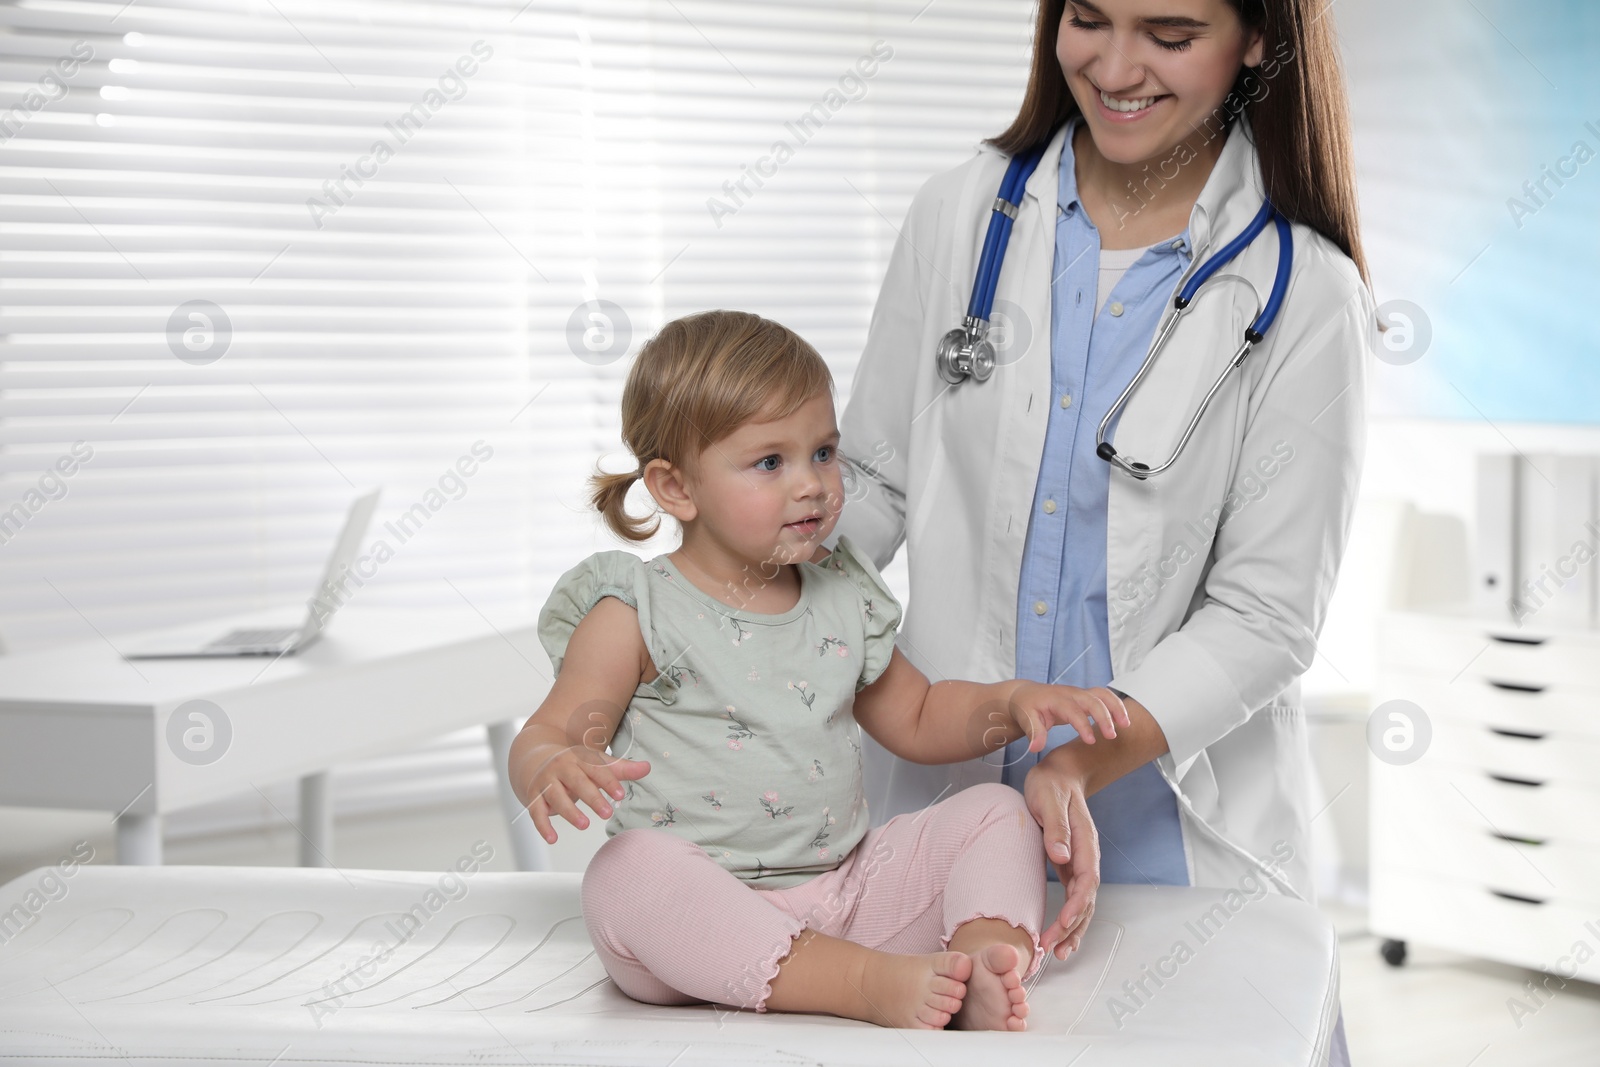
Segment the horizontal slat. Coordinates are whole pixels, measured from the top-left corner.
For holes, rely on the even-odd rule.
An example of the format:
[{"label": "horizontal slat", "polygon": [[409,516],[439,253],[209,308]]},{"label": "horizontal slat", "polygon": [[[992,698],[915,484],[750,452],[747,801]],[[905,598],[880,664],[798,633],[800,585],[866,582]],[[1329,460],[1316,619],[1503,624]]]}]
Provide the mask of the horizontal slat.
[{"label": "horizontal slat", "polygon": [[[627,359],[595,368],[571,353],[566,321],[578,303],[601,296],[627,308],[634,350],[668,318],[707,307],[748,307],[795,327],[828,357],[844,400],[894,233],[916,188],[1007,124],[1025,77],[1030,6],[1020,0],[827,0],[807,5],[745,0],[518,1],[194,0],[30,0],[0,4],[0,89],[20,96],[81,39],[95,52],[65,83],[66,96],[16,120],[0,154],[0,511],[23,496],[75,439],[92,442],[95,456],[0,551],[0,623],[14,647],[125,630],[258,606],[264,596],[298,603],[322,565],[353,484],[386,484],[373,537],[476,439],[492,440],[497,455],[360,594],[394,604],[460,600],[537,607],[555,576],[598,547],[620,547],[585,506],[585,480],[599,458],[621,466],[617,406]],[[880,38],[895,55],[720,227],[706,205],[794,128]],[[359,185],[345,175],[478,39],[494,48],[456,98],[430,110],[424,127]],[[175,306],[193,298],[221,304],[234,330],[226,357],[201,367],[174,359],[165,331]],[[337,211],[314,220],[306,203],[344,178]]]}]

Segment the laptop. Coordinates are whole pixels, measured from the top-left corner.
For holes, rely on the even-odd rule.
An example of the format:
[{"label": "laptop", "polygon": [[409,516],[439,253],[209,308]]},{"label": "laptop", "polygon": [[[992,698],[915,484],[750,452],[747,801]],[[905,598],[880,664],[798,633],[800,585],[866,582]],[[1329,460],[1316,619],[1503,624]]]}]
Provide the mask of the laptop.
[{"label": "laptop", "polygon": [[294,653],[314,642],[342,604],[344,597],[327,595],[355,560],[380,496],[381,489],[375,489],[357,498],[352,504],[321,578],[308,601],[305,618],[296,625],[236,629],[200,643],[186,645],[180,641],[123,651],[125,659],[245,656],[279,656]]}]

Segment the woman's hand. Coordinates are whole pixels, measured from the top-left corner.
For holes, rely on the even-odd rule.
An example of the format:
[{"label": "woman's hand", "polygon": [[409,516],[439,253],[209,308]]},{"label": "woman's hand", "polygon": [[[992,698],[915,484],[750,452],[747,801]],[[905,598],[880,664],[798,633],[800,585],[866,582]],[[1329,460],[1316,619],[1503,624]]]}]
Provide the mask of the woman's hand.
[{"label": "woman's hand", "polygon": [[1023,681],[1009,694],[1008,707],[1012,718],[1029,740],[1028,752],[1037,752],[1045,748],[1047,729],[1057,725],[1072,725],[1086,744],[1095,744],[1094,725],[1098,724],[1101,732],[1107,740],[1116,738],[1116,726],[1130,726],[1129,712],[1119,697],[1108,688],[1082,689],[1076,687]]},{"label": "woman's hand", "polygon": [[1043,830],[1047,858],[1054,866],[1067,895],[1063,908],[1041,938],[1041,946],[1061,960],[1078,949],[1093,913],[1100,879],[1100,853],[1096,831],[1086,803],[1088,775],[1076,760],[1076,742],[1054,749],[1027,773],[1023,792],[1028,808]]},{"label": "woman's hand", "polygon": [[610,819],[613,805],[606,799],[622,800],[624,793],[621,781],[636,780],[645,776],[651,768],[647,762],[608,756],[582,744],[553,750],[552,755],[540,765],[529,784],[529,790],[533,795],[526,807],[538,832],[550,844],[558,839],[551,823],[551,815],[559,815],[580,830],[588,828],[589,820],[576,805],[581,799],[602,819]]}]

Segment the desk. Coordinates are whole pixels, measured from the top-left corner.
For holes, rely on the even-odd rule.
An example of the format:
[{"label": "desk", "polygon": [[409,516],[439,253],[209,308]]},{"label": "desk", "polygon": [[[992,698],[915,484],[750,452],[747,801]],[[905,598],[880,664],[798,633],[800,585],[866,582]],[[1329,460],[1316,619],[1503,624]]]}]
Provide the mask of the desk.
[{"label": "desk", "polygon": [[[474,609],[395,609],[348,605],[319,641],[292,656],[125,661],[107,639],[97,639],[0,658],[0,804],[113,811],[121,863],[160,864],[162,813],[288,778],[301,778],[301,862],[308,867],[333,865],[326,771],[335,763],[395,752],[465,726],[486,725],[519,869],[548,870],[548,851],[510,789],[505,767],[518,720],[533,712],[548,691],[550,669],[531,619],[496,628]],[[158,637],[195,638],[282,620],[280,614],[265,611],[115,640],[128,647]]]}]

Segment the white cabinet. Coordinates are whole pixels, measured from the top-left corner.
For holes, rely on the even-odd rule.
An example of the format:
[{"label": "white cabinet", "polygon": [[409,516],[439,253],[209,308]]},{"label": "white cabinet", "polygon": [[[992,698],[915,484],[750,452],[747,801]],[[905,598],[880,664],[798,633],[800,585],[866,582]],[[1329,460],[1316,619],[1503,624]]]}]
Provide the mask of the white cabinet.
[{"label": "white cabinet", "polygon": [[1523,627],[1462,616],[1391,612],[1380,620],[1377,704],[1402,699],[1423,709],[1433,733],[1421,759],[1399,766],[1371,756],[1370,920],[1374,934],[1395,942],[1416,941],[1562,975],[1600,982],[1600,631],[1536,627],[1537,617]]}]

